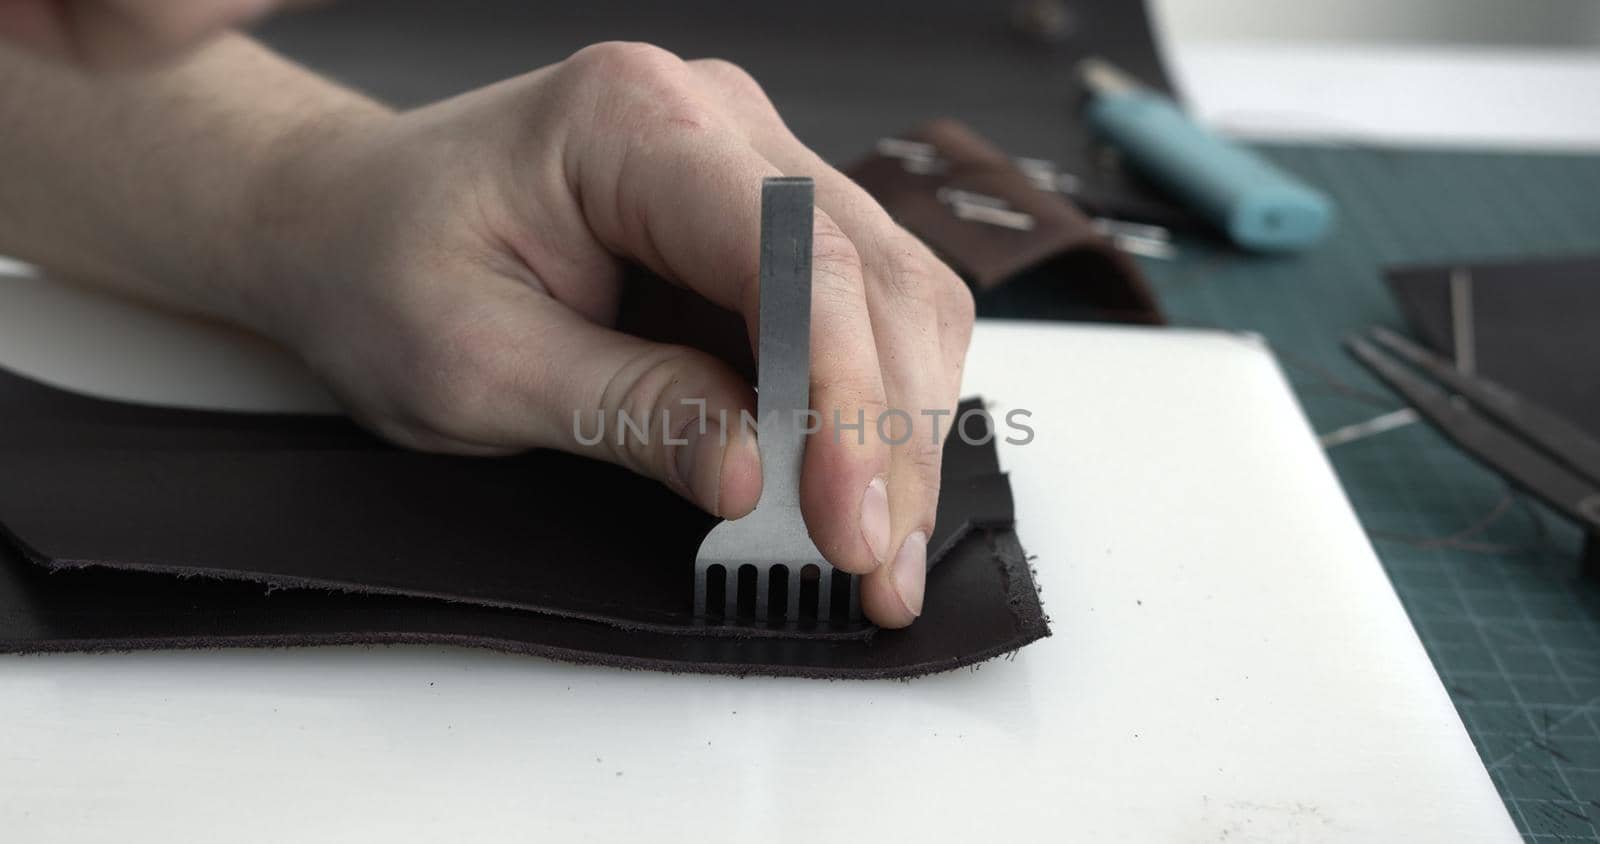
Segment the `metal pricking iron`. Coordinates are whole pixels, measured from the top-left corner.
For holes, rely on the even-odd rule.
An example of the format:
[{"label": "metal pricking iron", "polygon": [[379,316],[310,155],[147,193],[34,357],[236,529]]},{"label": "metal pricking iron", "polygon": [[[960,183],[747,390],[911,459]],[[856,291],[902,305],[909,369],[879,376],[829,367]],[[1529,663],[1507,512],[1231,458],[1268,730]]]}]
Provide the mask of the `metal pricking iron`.
[{"label": "metal pricking iron", "polygon": [[708,623],[756,626],[854,621],[860,618],[858,577],[833,569],[811,541],[801,514],[799,488],[809,407],[810,344],[814,187],[810,178],[767,178],[762,183],[760,239],[757,438],[763,474],[762,495],[755,509],[744,518],[718,523],[701,543],[695,565],[694,608],[696,618]]}]

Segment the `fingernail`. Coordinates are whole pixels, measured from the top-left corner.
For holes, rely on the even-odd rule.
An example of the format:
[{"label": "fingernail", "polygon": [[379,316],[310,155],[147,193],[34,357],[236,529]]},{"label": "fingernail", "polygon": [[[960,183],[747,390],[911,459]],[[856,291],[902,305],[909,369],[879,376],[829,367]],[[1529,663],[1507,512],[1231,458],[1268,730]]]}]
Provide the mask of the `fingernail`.
[{"label": "fingernail", "polygon": [[920,616],[923,606],[926,569],[927,537],[920,531],[912,534],[905,539],[893,562],[891,575],[895,590],[902,602],[913,616]]},{"label": "fingernail", "polygon": [[867,544],[875,562],[879,565],[887,561],[890,550],[891,531],[889,502],[885,480],[880,476],[872,479],[863,494],[860,511],[860,526],[863,537]]}]

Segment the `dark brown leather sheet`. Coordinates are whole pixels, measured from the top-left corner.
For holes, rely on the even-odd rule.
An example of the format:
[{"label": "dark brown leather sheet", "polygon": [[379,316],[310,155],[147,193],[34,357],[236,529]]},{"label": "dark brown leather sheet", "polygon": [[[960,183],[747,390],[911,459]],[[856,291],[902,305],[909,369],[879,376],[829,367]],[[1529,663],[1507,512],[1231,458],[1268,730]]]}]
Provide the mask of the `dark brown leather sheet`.
[{"label": "dark brown leather sheet", "polygon": [[689,608],[694,552],[713,521],[664,488],[616,467],[548,451],[495,460],[424,455],[391,448],[341,418],[186,411],[109,402],[71,394],[0,372],[0,652],[401,642],[457,643],[587,662],[667,670],[832,677],[903,677],[956,668],[1014,650],[1049,633],[1028,563],[1013,532],[1010,491],[990,444],[949,440],[923,618],[906,631],[796,625],[758,629],[701,625]]},{"label": "dark brown leather sheet", "polygon": [[1600,436],[1600,377],[1595,377],[1600,354],[1600,256],[1574,257],[1390,268],[1385,275],[1410,327],[1426,344],[1445,356],[1454,356],[1455,339],[1452,325],[1451,274],[1464,269],[1471,288],[1472,339],[1477,372],[1556,412],[1594,436]]}]

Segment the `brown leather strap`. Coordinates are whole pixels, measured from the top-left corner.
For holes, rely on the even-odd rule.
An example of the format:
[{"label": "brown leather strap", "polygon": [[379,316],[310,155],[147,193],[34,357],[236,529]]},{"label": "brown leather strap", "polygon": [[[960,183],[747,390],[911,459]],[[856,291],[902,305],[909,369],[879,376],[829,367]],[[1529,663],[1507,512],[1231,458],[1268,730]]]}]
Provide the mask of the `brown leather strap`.
[{"label": "brown leather strap", "polygon": [[1042,189],[1002,151],[960,122],[940,119],[903,134],[900,139],[933,149],[931,158],[877,153],[849,169],[848,174],[870,192],[901,224],[926,243],[978,290],[988,290],[1024,275],[1042,273],[1052,277],[1061,294],[1089,303],[1104,320],[1153,324],[1165,321],[1137,264],[1115,249],[1093,229],[1090,219],[1058,193]]}]

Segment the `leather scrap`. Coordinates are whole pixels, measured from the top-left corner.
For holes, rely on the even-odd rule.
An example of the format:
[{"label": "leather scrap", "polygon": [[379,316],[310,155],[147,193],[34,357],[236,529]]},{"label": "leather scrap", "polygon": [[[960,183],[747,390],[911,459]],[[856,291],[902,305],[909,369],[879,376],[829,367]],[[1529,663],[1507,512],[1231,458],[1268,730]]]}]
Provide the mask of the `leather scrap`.
[{"label": "leather scrap", "polygon": [[1453,357],[1456,343],[1451,278],[1459,272],[1467,283],[1472,327],[1470,339],[1477,372],[1556,412],[1594,436],[1600,436],[1600,378],[1596,378],[1595,361],[1600,360],[1600,333],[1595,330],[1595,316],[1600,313],[1600,255],[1395,267],[1385,269],[1386,280],[1414,334],[1438,353]]},{"label": "leather scrap", "polygon": [[[943,118],[901,134],[900,139],[928,145],[937,151],[939,165],[923,172],[894,157],[876,153],[848,168],[847,174],[870,193],[902,225],[928,245],[981,293],[1022,282],[1050,287],[1052,307],[1059,309],[1067,299],[1092,320],[1139,324],[1162,324],[1166,320],[1139,267],[1094,230],[1089,217],[1058,193],[1039,189],[1005,152],[961,122]],[[1023,230],[960,217],[951,206],[952,191],[1002,203],[1005,210],[1025,215],[1032,225]],[[1059,317],[1059,313],[1037,315]]]},{"label": "leather scrap", "polygon": [[829,677],[904,677],[952,668],[1006,653],[1049,633],[1028,564],[1013,532],[1010,490],[990,444],[950,439],[923,618],[909,629],[708,626],[695,621],[689,604],[694,550],[714,520],[663,487],[620,468],[546,450],[498,460],[427,455],[392,448],[339,417],[194,412],[104,401],[68,393],[0,372],[0,652],[412,642],[462,644],[574,661],[677,671]]}]

